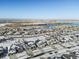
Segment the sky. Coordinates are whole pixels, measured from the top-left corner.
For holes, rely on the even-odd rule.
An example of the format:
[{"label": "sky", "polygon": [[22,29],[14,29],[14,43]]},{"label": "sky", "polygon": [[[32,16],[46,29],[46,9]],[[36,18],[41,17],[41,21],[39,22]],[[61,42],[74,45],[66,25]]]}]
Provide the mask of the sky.
[{"label": "sky", "polygon": [[50,18],[59,19],[79,19],[79,0],[0,0],[0,18],[25,18],[40,19],[46,19]]}]

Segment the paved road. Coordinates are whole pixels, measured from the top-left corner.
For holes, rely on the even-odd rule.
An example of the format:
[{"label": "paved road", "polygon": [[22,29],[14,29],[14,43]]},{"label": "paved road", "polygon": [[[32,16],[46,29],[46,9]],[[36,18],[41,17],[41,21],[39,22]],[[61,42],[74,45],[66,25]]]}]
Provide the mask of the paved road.
[{"label": "paved road", "polygon": [[18,59],[16,55],[17,54],[12,54],[14,55],[10,55],[9,58],[10,59]]}]

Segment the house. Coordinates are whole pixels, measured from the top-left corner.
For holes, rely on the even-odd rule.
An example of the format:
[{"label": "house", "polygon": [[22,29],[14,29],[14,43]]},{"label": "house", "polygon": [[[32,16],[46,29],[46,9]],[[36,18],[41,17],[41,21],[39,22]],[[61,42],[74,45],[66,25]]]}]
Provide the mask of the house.
[{"label": "house", "polygon": [[62,55],[62,59],[77,59],[76,56],[77,55],[73,52],[69,53],[71,54],[64,54]]}]

